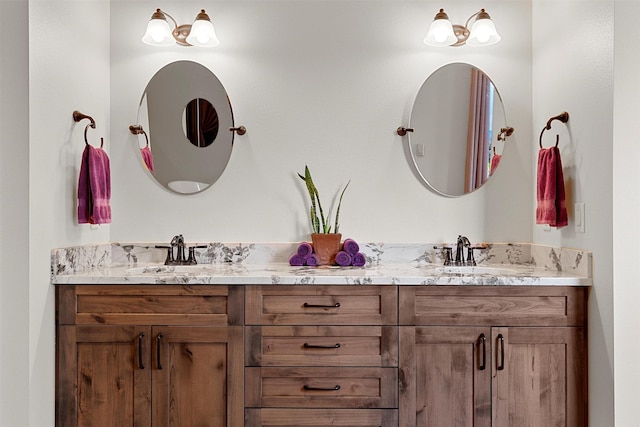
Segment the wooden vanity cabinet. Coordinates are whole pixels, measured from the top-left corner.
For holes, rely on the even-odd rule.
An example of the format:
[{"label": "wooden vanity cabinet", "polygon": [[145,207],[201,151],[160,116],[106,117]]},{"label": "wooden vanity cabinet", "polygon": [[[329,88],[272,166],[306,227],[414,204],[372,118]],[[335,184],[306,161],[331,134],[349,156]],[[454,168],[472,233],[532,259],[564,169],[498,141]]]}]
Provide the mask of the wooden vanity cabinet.
[{"label": "wooden vanity cabinet", "polygon": [[57,338],[56,425],[61,427],[78,426],[232,426],[243,426],[243,318],[244,288],[221,286],[174,286],[58,285],[56,289]]},{"label": "wooden vanity cabinet", "polygon": [[439,287],[408,287],[399,288],[400,353],[400,426],[442,426],[449,425],[483,427],[532,426],[558,426],[581,427],[587,425],[586,300],[588,288],[572,287]]},{"label": "wooden vanity cabinet", "polygon": [[397,286],[246,286],[245,385],[246,427],[270,426],[397,426],[398,384]]}]

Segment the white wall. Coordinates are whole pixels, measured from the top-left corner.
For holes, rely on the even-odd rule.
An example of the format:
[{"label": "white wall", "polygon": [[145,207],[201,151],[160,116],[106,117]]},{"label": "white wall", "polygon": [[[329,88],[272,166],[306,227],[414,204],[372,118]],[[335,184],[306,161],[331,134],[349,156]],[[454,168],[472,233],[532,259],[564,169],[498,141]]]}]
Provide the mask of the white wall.
[{"label": "white wall", "polygon": [[[551,131],[545,132],[544,144],[548,146],[555,142],[555,133],[559,134],[570,221],[568,227],[546,232],[542,226],[534,226],[534,243],[580,248],[593,251],[594,261],[594,282],[589,301],[589,417],[591,426],[613,426],[613,262],[612,159],[613,135],[613,0],[565,1],[533,0],[533,119],[532,148],[534,164],[537,158],[539,134],[549,118],[564,111],[570,112],[570,120],[566,126],[557,121],[553,123]],[[573,218],[573,206],[574,202],[584,202],[586,211],[585,234],[576,233]],[[636,424],[618,424],[622,426],[638,425]]]},{"label": "white wall", "polygon": [[638,45],[640,41],[640,30],[637,19],[640,15],[640,3],[635,0],[615,0],[615,57],[614,114],[613,175],[613,219],[614,315],[615,412],[617,425],[626,426],[638,425],[638,409],[640,405],[640,394],[637,389],[640,384],[640,369],[638,365],[640,320],[638,308],[640,304],[640,287],[638,283],[636,246],[640,238],[640,198],[637,191],[640,186],[640,150],[637,127],[640,108],[640,62],[638,58]]},{"label": "white wall", "polygon": [[84,144],[83,132],[87,121],[76,124],[71,117],[75,109],[94,117],[97,129],[89,129],[88,138],[95,145],[103,135],[107,151],[112,147],[109,132],[110,115],[109,92],[109,0],[29,0],[29,63],[30,104],[29,127],[30,134],[29,185],[29,304],[30,426],[52,426],[54,418],[55,340],[54,288],[50,284],[50,250],[55,247],[109,241],[110,225],[92,229],[87,225],[78,225],[76,209],[78,171]]},{"label": "white wall", "polygon": [[29,365],[28,358],[29,314],[28,308],[29,298],[28,226],[29,204],[29,110],[28,87],[28,5],[26,0],[0,1],[0,84],[0,287],[0,426],[28,426]]},{"label": "white wall", "polygon": [[[532,220],[530,126],[530,2],[505,2],[489,10],[504,38],[500,44],[486,48],[430,48],[421,42],[439,6],[419,1],[308,0],[248,1],[219,1],[207,6],[222,45],[213,49],[173,47],[160,49],[144,45],[139,39],[155,6],[164,8],[180,22],[191,22],[201,5],[197,2],[160,2],[151,6],[147,1],[111,2],[113,28],[126,28],[130,31],[112,31],[111,122],[114,194],[112,240],[166,240],[180,232],[189,241],[297,241],[308,238],[309,229],[305,189],[296,175],[308,163],[326,205],[348,179],[352,179],[341,208],[341,232],[358,240],[394,242],[453,241],[461,232],[474,241],[530,241]],[[423,81],[438,67],[453,61],[473,63],[490,75],[504,99],[509,124],[517,128],[500,168],[490,183],[469,197],[448,200],[429,191],[414,175],[405,153],[407,142],[395,134],[396,127],[407,123],[412,102]],[[237,122],[249,128],[246,136],[236,138],[230,163],[217,184],[199,195],[185,197],[169,193],[150,180],[142,168],[136,152],[136,140],[127,129],[135,120],[140,97],[151,76],[166,63],[180,59],[198,61],[211,69],[227,89]],[[478,9],[475,2],[465,1],[446,6],[453,21],[462,23]]]}]

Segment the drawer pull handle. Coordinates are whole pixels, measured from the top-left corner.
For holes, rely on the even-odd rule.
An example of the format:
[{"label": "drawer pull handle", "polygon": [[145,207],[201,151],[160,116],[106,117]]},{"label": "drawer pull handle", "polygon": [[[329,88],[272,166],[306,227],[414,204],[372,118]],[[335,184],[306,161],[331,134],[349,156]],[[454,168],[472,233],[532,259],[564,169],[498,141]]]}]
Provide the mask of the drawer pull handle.
[{"label": "drawer pull handle", "polygon": [[499,347],[499,359],[497,363],[497,370],[504,370],[504,338],[502,334],[497,335],[497,344]]},{"label": "drawer pull handle", "polygon": [[302,388],[306,391],[337,391],[341,389],[341,385],[336,385],[333,387],[313,387],[305,384]]},{"label": "drawer pull handle", "polygon": [[305,302],[303,305],[306,308],[338,308],[340,307],[340,303],[338,302],[334,304],[327,305],[317,304],[310,304]]},{"label": "drawer pull handle", "polygon": [[157,368],[162,371],[163,367],[163,366],[161,362],[161,341],[163,337],[163,333],[159,333],[156,338],[156,348],[157,364]]},{"label": "drawer pull handle", "polygon": [[141,332],[138,337],[138,355],[139,369],[145,369],[145,366],[143,360],[143,339],[146,333],[142,332]]},{"label": "drawer pull handle", "polygon": [[481,360],[479,367],[479,370],[485,370],[486,368],[486,338],[484,333],[483,333],[479,336],[479,340],[482,347]]},{"label": "drawer pull handle", "polygon": [[306,343],[304,343],[303,346],[303,348],[312,349],[327,349],[340,348],[342,344],[338,343],[334,344],[336,345],[314,345]]}]

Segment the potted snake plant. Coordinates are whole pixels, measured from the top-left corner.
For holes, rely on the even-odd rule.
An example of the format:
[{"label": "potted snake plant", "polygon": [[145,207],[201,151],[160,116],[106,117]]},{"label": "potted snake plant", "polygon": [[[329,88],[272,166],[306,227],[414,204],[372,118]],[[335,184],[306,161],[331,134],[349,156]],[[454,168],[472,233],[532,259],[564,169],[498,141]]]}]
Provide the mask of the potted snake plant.
[{"label": "potted snake plant", "polygon": [[325,216],[318,190],[313,181],[309,168],[305,164],[305,170],[304,175],[297,174],[305,183],[310,199],[310,219],[312,227],[311,239],[314,250],[320,265],[331,265],[335,263],[335,256],[339,252],[342,234],[339,231],[339,217],[341,204],[345,191],[349,185],[350,181],[344,187],[340,195],[336,211],[334,224],[332,229],[330,216]]}]

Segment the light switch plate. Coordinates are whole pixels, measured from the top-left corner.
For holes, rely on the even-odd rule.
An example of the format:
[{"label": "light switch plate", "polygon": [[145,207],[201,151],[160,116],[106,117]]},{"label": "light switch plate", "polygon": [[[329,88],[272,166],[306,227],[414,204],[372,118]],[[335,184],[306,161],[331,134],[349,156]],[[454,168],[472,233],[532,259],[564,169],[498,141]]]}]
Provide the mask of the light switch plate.
[{"label": "light switch plate", "polygon": [[585,233],[585,203],[575,203],[574,213],[575,231],[577,233]]}]

